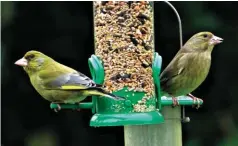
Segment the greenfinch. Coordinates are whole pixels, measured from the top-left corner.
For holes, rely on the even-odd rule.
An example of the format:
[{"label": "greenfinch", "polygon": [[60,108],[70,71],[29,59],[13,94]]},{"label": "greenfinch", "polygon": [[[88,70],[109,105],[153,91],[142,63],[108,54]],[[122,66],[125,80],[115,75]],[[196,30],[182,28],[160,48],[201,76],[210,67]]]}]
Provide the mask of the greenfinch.
[{"label": "greenfinch", "polygon": [[83,100],[88,96],[102,96],[116,100],[124,100],[124,97],[120,97],[113,94],[107,92],[103,89],[101,85],[97,84],[87,76],[71,68],[57,62],[51,58],[44,54],[40,52],[32,50],[26,53],[23,58],[20,59],[15,62],[16,65],[22,66],[25,71],[28,75],[31,83],[38,93],[45,99],[51,102],[57,103],[59,111],[61,107],[58,103],[68,103],[72,104],[81,102]]},{"label": "greenfinch", "polygon": [[223,39],[214,35],[210,32],[201,32],[192,36],[177,53],[169,64],[163,71],[160,75],[161,87],[162,94],[172,96],[173,102],[173,106],[180,105],[175,97],[179,96],[186,95],[193,98],[194,102],[201,99],[195,97],[190,93],[193,91],[204,81],[208,74],[210,69],[211,61],[211,54],[214,46],[222,42]]}]

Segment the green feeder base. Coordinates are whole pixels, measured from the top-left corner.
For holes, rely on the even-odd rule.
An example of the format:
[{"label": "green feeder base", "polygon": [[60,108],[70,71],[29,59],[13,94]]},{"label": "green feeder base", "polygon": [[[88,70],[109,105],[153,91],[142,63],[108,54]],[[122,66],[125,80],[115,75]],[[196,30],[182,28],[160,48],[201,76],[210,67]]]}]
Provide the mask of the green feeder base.
[{"label": "green feeder base", "polygon": [[[159,90],[157,95],[147,100],[145,104],[147,110],[149,111],[141,112],[134,111],[134,105],[138,105],[138,101],[141,101],[145,94],[144,92],[135,91],[131,91],[125,86],[123,89],[113,92],[113,94],[120,96],[126,97],[127,100],[123,101],[115,101],[107,98],[103,98],[93,97],[93,104],[95,108],[93,116],[90,121],[90,126],[98,127],[103,126],[117,126],[134,125],[157,124],[163,123],[164,119],[162,115],[159,111],[160,104],[156,102],[161,100],[157,97],[159,97]],[[103,64],[100,58],[93,54],[88,61],[91,74],[94,81],[99,84],[103,84],[105,75],[104,72]],[[154,82],[156,82],[156,89],[160,89],[159,84],[158,75],[160,72],[160,70],[162,59],[157,53],[154,53],[154,62],[152,66],[153,72]]]},{"label": "green feeder base", "polygon": [[159,124],[164,122],[164,118],[163,117],[160,113],[156,111],[151,111],[153,112],[137,113],[118,114],[94,114],[90,121],[90,126],[96,127],[107,126],[117,126],[134,125],[138,125],[155,124]]}]

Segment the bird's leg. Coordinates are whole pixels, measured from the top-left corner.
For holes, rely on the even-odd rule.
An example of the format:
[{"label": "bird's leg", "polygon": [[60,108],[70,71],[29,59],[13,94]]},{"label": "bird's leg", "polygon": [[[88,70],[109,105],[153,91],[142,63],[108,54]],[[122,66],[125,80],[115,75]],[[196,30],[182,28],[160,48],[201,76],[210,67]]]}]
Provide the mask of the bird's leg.
[{"label": "bird's leg", "polygon": [[76,109],[78,112],[82,110],[80,109]]},{"label": "bird's leg", "polygon": [[61,110],[61,107],[59,103],[57,102],[51,102],[57,105],[57,109],[54,109],[55,112],[57,112]]},{"label": "bird's leg", "polygon": [[199,102],[203,100],[194,96],[190,93],[186,95],[190,97],[193,99],[194,104],[194,106],[197,100],[198,103],[196,108],[197,110],[200,106],[199,103],[201,103]]},{"label": "bird's leg", "polygon": [[179,103],[177,99],[177,98],[172,96],[173,106],[174,107],[179,105]]},{"label": "bird's leg", "polygon": [[[78,112],[82,110],[79,108],[77,108],[76,111],[78,111]],[[76,103],[79,105],[81,103]]]}]

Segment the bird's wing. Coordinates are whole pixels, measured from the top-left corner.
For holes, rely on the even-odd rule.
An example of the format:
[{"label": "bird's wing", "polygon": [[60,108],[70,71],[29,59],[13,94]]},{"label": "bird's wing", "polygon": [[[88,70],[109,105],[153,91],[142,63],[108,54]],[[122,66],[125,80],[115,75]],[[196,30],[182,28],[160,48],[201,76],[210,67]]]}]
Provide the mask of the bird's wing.
[{"label": "bird's wing", "polygon": [[186,59],[186,53],[185,53],[179,52],[181,53],[177,53],[176,55],[166,68],[164,70],[161,74],[160,76],[160,80],[161,86],[162,88],[166,88],[166,86],[171,86],[167,84],[169,83],[169,81],[181,74],[184,70],[184,65],[187,63],[185,57]]},{"label": "bird's wing", "polygon": [[46,89],[52,89],[69,90],[73,90],[86,89],[90,87],[96,87],[100,85],[95,84],[95,82],[85,75],[79,72],[75,71],[59,70],[50,70],[46,72],[42,71],[39,73],[39,77],[41,81],[41,85]]},{"label": "bird's wing", "polygon": [[38,81],[40,85],[44,87],[44,89],[49,90],[53,90],[82,91],[86,95],[92,95],[103,96],[114,99],[115,100],[125,100],[125,98],[120,96],[117,96],[113,94],[109,93],[101,88],[103,86],[95,83],[95,82],[85,75],[72,69],[65,66],[59,66],[61,67],[54,66],[50,66],[50,71],[48,67],[48,70],[43,70],[38,73]]}]

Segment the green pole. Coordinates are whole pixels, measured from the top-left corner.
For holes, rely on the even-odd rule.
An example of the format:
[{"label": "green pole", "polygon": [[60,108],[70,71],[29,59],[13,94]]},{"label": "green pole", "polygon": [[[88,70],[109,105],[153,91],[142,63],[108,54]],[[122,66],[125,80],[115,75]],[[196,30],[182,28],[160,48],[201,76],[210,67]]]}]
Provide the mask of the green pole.
[{"label": "green pole", "polygon": [[124,132],[125,146],[182,146],[182,142],[181,115],[181,107],[176,107],[174,108],[170,106],[166,106],[164,107],[163,108],[162,113],[164,116],[165,121],[163,124],[153,125],[145,125],[125,126],[124,128]]}]

